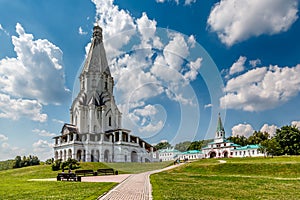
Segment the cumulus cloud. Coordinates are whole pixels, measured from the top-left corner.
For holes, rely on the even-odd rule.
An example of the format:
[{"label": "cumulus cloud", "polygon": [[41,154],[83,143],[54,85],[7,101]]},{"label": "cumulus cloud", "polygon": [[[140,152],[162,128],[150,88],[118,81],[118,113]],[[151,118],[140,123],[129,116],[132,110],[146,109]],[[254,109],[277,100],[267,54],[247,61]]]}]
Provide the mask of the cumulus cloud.
[{"label": "cumulus cloud", "polygon": [[250,124],[237,124],[239,125],[234,125],[236,126],[232,127],[232,136],[243,136],[247,137],[247,138],[253,134],[254,130]]},{"label": "cumulus cloud", "polygon": [[0,142],[7,141],[8,139],[8,137],[2,134],[0,134]]},{"label": "cumulus cloud", "polygon": [[279,128],[275,125],[271,125],[265,124],[261,127],[260,131],[263,132],[267,132],[271,138],[272,137],[275,136],[276,132],[276,130]]},{"label": "cumulus cloud", "polygon": [[299,130],[300,128],[300,121],[292,121],[291,124],[292,126],[296,126]]},{"label": "cumulus cloud", "polygon": [[160,35],[162,31],[157,29],[157,21],[150,19],[145,12],[138,18],[133,18],[128,11],[123,10],[113,4],[113,0],[93,0],[97,8],[96,13],[98,23],[103,29],[104,44],[107,54],[111,72],[115,82],[115,87],[117,94],[119,106],[122,113],[130,118],[132,122],[137,128],[136,132],[141,131],[145,132],[156,131],[162,128],[164,124],[164,120],[152,120],[154,115],[142,116],[139,109],[150,109],[147,100],[163,96],[177,103],[187,106],[195,105],[195,100],[188,95],[187,88],[191,82],[197,78],[202,62],[202,58],[190,58],[190,52],[196,45],[196,41],[193,35],[187,37],[179,33],[167,30],[163,36]]},{"label": "cumulus cloud", "polygon": [[33,34],[27,34],[21,24],[17,23],[16,28],[18,36],[12,36],[12,41],[17,57],[15,58],[5,58],[0,61],[0,90],[4,93],[17,97],[33,99],[36,99],[44,104],[52,103],[55,104],[59,104],[63,102],[68,98],[69,90],[65,88],[64,83],[65,83],[64,74],[62,63],[62,51],[56,46],[47,40],[43,39],[34,40]]},{"label": "cumulus cloud", "polygon": [[252,69],[242,74],[227,81],[224,91],[226,92],[226,95],[220,98],[220,104],[222,108],[236,109],[240,109],[246,111],[260,111],[264,110],[271,109],[288,101],[299,93],[300,89],[300,64],[293,67],[280,67],[276,65],[275,66],[271,65],[268,67],[265,66]]},{"label": "cumulus cloud", "polygon": [[53,133],[50,133],[49,131],[37,129],[33,129],[35,130],[32,130],[32,132],[36,133],[40,136],[49,137],[53,137],[57,134]]},{"label": "cumulus cloud", "polygon": [[245,67],[244,65],[247,59],[246,57],[242,56],[240,56],[238,60],[230,67],[229,74],[232,75],[236,73],[238,73],[244,71]]},{"label": "cumulus cloud", "polygon": [[105,43],[105,46],[108,58],[111,58],[120,53],[121,47],[128,43],[133,34],[135,34],[136,25],[134,22],[134,20],[127,11],[121,9],[116,5],[113,4],[113,0],[91,0],[96,6],[96,20],[99,25],[104,28],[103,30],[104,40],[109,38],[109,43]]},{"label": "cumulus cloud", "polygon": [[261,60],[260,59],[256,59],[254,60],[250,60],[249,63],[252,67],[256,67],[256,66],[261,64]]},{"label": "cumulus cloud", "polygon": [[37,100],[17,99],[11,99],[10,96],[3,94],[0,93],[0,118],[6,118],[14,120],[17,120],[21,118],[27,118],[33,120],[33,121],[44,122],[47,120],[47,115],[48,114],[42,113],[42,106]]},{"label": "cumulus cloud", "polygon": [[257,0],[222,0],[216,4],[212,9],[207,22],[211,31],[216,32],[221,41],[228,46],[232,46],[234,44],[245,40],[251,37],[265,34],[272,35],[287,31],[298,18],[298,0],[263,0],[265,1]]}]

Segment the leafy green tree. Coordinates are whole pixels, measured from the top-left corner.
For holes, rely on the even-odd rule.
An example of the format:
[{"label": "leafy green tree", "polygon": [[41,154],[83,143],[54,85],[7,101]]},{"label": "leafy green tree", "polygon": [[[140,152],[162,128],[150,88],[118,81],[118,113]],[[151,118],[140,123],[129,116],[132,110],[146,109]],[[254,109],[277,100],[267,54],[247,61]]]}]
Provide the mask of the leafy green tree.
[{"label": "leafy green tree", "polygon": [[16,156],[14,161],[13,168],[20,168],[21,166],[21,160],[22,162],[21,157],[22,156]]},{"label": "leafy green tree", "polygon": [[241,136],[237,135],[238,136],[232,136],[228,138],[227,139],[234,143],[239,145],[244,146],[248,144],[247,138],[245,136]]},{"label": "leafy green tree", "polygon": [[261,142],[259,150],[265,154],[265,157],[267,154],[267,156],[271,155],[272,157],[278,155],[282,154],[281,153],[281,149],[279,143],[276,138],[272,138],[272,139],[265,140]]},{"label": "leafy green tree", "polygon": [[280,128],[282,129],[278,129],[277,128],[275,137],[279,145],[281,150],[280,154],[283,155],[283,154],[294,155],[300,155],[300,130],[294,126],[284,126]]},{"label": "leafy green tree", "polygon": [[193,141],[189,147],[188,150],[201,150],[203,144],[203,140],[201,141]]},{"label": "leafy green tree", "polygon": [[158,144],[154,146],[157,150],[162,149],[172,148],[171,144],[168,143],[170,142],[162,142],[158,143]]},{"label": "leafy green tree", "polygon": [[189,141],[183,141],[185,142],[181,142],[175,145],[174,149],[178,150],[179,151],[183,152],[187,150],[188,150],[189,146],[190,148],[191,142]]},{"label": "leafy green tree", "polygon": [[255,131],[247,140],[247,144],[260,144],[264,141],[268,140],[269,138],[269,134],[266,132]]}]

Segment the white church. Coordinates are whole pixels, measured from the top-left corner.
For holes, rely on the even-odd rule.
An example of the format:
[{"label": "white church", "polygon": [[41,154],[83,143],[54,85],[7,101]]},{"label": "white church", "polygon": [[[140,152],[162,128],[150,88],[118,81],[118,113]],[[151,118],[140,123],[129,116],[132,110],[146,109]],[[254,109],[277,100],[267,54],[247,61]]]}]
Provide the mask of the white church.
[{"label": "white church", "polygon": [[137,136],[134,136],[129,130],[122,128],[122,114],[116,105],[113,94],[114,84],[114,80],[111,75],[107,60],[102,38],[102,29],[97,24],[93,29],[93,37],[89,52],[85,61],[80,77],[80,91],[72,104],[70,111],[70,124],[64,124],[61,131],[61,135],[54,137],[55,142],[54,147],[54,155],[55,159],[61,159],[64,161],[70,158],[85,162],[151,162],[158,161],[158,155],[154,150],[153,146]]},{"label": "white church", "polygon": [[202,148],[203,159],[204,158],[222,158],[243,157],[260,157],[264,156],[264,153],[259,151],[260,147],[260,146],[255,144],[251,145],[241,146],[230,141],[226,139],[225,138],[225,132],[221,119],[220,114],[219,114],[217,126],[217,129],[215,135],[214,141],[210,143],[205,147]]}]

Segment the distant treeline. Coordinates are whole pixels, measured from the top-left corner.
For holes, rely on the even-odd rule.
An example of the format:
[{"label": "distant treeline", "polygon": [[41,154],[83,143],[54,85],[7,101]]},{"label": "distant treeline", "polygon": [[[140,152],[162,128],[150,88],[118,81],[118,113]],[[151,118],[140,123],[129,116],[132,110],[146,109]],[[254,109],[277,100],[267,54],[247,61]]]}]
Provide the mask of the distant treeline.
[{"label": "distant treeline", "polygon": [[30,155],[28,156],[23,156],[22,160],[21,157],[22,156],[16,156],[13,163],[13,168],[20,168],[29,166],[38,165],[40,164],[40,161],[37,156],[34,156]]},{"label": "distant treeline", "polygon": [[5,161],[0,161],[0,171],[3,170],[12,169],[13,168],[14,160],[7,160]]}]

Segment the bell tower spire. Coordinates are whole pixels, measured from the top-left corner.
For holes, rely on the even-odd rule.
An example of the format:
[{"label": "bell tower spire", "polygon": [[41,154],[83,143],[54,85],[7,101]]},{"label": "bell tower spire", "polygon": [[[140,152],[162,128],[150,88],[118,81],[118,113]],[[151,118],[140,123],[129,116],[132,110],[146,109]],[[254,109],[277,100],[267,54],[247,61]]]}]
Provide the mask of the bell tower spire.
[{"label": "bell tower spire", "polygon": [[218,141],[223,141],[225,138],[225,132],[222,122],[221,117],[219,112],[218,118],[217,129],[215,135],[215,143],[216,141],[220,142]]}]

